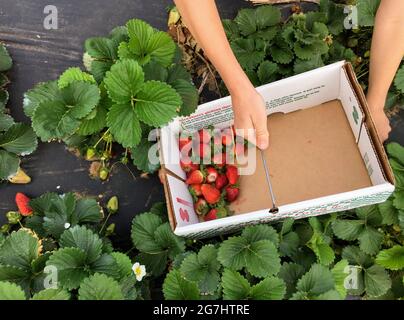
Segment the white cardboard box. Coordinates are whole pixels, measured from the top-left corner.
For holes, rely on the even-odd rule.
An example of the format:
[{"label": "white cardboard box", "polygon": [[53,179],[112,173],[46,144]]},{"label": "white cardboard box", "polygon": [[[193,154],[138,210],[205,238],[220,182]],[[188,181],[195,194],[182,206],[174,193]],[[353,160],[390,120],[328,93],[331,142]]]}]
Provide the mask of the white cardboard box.
[{"label": "white cardboard box", "polygon": [[240,177],[240,195],[237,201],[231,205],[234,215],[224,218],[206,222],[200,222],[194,210],[191,196],[184,181],[186,177],[179,164],[179,156],[177,136],[181,130],[198,130],[209,125],[224,128],[233,124],[233,115],[230,96],[201,105],[193,115],[175,119],[160,130],[160,154],[164,176],[164,186],[170,223],[176,235],[195,238],[204,238],[235,231],[247,225],[270,222],[292,217],[296,219],[342,211],[385,201],[394,192],[394,177],[383,147],[379,140],[367,106],[366,100],[349,63],[339,62],[256,88],[262,95],[266,103],[270,138],[270,146],[265,155],[270,171],[276,202],[269,195],[269,190],[264,175],[262,161],[257,152],[257,169],[254,174]]}]

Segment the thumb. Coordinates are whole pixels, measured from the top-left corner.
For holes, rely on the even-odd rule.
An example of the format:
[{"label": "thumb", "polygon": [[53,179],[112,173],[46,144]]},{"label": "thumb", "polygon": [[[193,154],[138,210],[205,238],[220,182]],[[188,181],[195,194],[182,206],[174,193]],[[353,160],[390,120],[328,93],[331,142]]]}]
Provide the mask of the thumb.
[{"label": "thumb", "polygon": [[256,140],[258,148],[264,150],[268,148],[269,142],[269,134],[267,128],[267,124],[266,117],[257,121],[258,120],[254,120],[254,124],[256,132]]}]

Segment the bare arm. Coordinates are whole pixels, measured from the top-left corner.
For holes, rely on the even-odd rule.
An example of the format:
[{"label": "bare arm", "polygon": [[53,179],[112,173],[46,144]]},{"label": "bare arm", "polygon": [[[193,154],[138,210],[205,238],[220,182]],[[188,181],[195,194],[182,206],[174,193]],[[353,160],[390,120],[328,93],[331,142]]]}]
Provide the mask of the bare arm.
[{"label": "bare arm", "polygon": [[382,0],[377,13],[372,41],[370,60],[369,88],[367,97],[372,114],[380,137],[382,141],[386,140],[391,130],[388,119],[384,113],[384,107],[387,94],[404,54],[404,0]]},{"label": "bare arm", "polygon": [[174,0],[180,12],[184,21],[197,41],[218,71],[226,85],[232,97],[232,101],[235,118],[235,125],[236,129],[256,129],[257,145],[264,150],[268,145],[268,134],[266,120],[265,106],[262,98],[255,89],[242,69],[232,51],[224,31],[215,2],[214,0],[205,0],[201,1],[191,0]]}]

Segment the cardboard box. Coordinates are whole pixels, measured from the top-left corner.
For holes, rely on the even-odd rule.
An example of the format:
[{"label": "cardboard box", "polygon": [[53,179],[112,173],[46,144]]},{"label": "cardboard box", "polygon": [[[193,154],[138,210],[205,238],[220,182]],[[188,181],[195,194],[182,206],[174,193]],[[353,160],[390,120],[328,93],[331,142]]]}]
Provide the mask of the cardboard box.
[{"label": "cardboard box", "polygon": [[233,119],[230,96],[198,106],[197,112],[188,117],[176,119],[160,130],[160,154],[164,178],[164,185],[170,223],[176,235],[195,238],[204,238],[235,231],[247,225],[276,221],[289,217],[296,219],[342,211],[385,201],[394,192],[394,177],[383,147],[379,140],[366,103],[365,97],[349,63],[339,62],[256,88],[262,95],[266,103],[271,146],[264,153],[270,172],[270,178],[273,187],[274,199],[270,196],[269,187],[266,180],[262,161],[258,149],[256,156],[256,169],[253,174],[240,176],[240,194],[238,199],[230,205],[235,214],[229,217],[201,223],[194,211],[192,199],[184,182],[186,176],[179,164],[179,156],[177,136],[181,130],[196,130],[212,125],[223,128],[232,125]]}]

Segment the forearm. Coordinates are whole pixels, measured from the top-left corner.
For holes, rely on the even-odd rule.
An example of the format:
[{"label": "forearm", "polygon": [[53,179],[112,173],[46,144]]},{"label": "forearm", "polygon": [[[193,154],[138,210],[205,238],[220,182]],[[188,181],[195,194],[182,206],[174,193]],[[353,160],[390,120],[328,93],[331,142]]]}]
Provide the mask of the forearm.
[{"label": "forearm", "polygon": [[220,17],[217,10],[216,5],[214,0],[174,0],[177,6],[185,23],[200,46],[218,71],[229,91],[231,95],[238,91],[253,88],[251,83],[239,64],[235,56],[232,51],[224,31]]},{"label": "forearm", "polygon": [[393,80],[404,54],[404,0],[382,0],[377,13],[376,17],[371,50],[369,82],[368,99],[372,101],[377,101],[377,105],[382,109],[390,86]]}]

